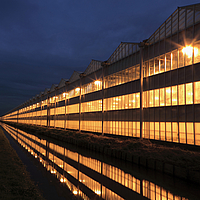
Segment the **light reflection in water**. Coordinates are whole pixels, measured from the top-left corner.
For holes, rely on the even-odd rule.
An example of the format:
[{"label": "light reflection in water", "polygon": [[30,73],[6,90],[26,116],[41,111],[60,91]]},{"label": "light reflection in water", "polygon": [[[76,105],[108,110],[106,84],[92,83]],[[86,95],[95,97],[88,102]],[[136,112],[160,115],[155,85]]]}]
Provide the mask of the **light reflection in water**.
[{"label": "light reflection in water", "polygon": [[[78,195],[84,199],[91,199],[91,196],[99,196],[103,199],[113,199],[118,200],[127,199],[127,197],[132,197],[136,199],[139,197],[139,199],[146,198],[153,200],[180,200],[188,200],[186,198],[176,195],[160,186],[154,183],[144,179],[137,178],[121,169],[93,158],[84,156],[76,152],[74,152],[65,148],[34,136],[27,133],[4,124],[2,124],[3,128],[25,149],[29,152],[52,174],[57,177],[59,181],[67,186],[71,190],[74,195]],[[87,189],[86,191],[85,186]]]}]

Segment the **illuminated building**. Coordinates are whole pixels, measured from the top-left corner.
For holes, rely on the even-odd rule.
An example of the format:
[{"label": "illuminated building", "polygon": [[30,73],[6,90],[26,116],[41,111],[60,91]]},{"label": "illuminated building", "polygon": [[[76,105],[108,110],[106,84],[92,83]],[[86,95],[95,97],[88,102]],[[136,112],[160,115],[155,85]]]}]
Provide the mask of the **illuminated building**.
[{"label": "illuminated building", "polygon": [[176,8],[174,12],[148,39],[138,43],[121,43],[106,62],[92,60],[84,73],[74,72],[69,80],[62,79],[58,85],[52,85],[51,89],[47,89],[43,92],[3,116],[3,120],[29,124],[33,124],[68,129],[76,129],[85,131],[98,132],[102,134],[109,134],[158,140],[195,145],[200,145],[200,34],[200,4]]}]

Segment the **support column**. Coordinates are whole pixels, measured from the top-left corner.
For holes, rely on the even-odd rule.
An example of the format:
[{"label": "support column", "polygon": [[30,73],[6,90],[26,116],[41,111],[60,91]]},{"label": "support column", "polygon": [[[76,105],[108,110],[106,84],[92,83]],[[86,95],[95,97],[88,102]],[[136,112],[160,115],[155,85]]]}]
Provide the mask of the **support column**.
[{"label": "support column", "polygon": [[81,74],[80,75],[80,89],[79,102],[79,131],[81,131],[81,92],[82,82],[82,78],[84,75],[84,73],[83,73]]},{"label": "support column", "polygon": [[140,139],[142,139],[143,129],[143,49],[146,44],[145,45],[145,41],[139,43],[140,51]]},{"label": "support column", "polygon": [[104,66],[102,63],[102,135],[104,135]]}]

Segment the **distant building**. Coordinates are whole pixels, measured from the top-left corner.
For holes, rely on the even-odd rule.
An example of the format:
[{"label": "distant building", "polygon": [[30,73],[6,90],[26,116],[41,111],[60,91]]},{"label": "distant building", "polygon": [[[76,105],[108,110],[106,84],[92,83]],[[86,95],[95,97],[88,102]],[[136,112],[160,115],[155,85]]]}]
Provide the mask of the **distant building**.
[{"label": "distant building", "polygon": [[70,129],[75,129],[87,131],[98,132],[102,134],[109,134],[133,137],[138,137],[194,145],[200,145],[200,4],[176,8],[174,12],[155,32],[149,39],[139,43],[121,43],[106,62],[92,60],[84,73],[74,72],[69,80],[62,79],[58,85],[54,85],[3,116],[3,120],[21,123],[32,124]]}]

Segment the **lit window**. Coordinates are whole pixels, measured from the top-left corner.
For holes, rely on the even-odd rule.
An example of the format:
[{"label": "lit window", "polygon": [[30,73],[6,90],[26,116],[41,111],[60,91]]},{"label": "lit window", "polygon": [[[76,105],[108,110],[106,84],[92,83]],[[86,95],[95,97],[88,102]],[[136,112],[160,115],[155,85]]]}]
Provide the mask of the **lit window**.
[{"label": "lit window", "polygon": [[154,107],[154,92],[155,91],[151,90],[149,92],[149,105],[150,107]]},{"label": "lit window", "polygon": [[165,106],[165,90],[166,89],[162,88],[160,90],[160,106]]},{"label": "lit window", "polygon": [[199,82],[195,82],[194,85],[194,102],[195,104],[199,104],[200,102],[200,91],[199,93],[200,89],[200,80]]},{"label": "lit window", "polygon": [[177,86],[172,86],[172,105],[177,105]]},{"label": "lit window", "polygon": [[187,84],[186,85],[186,104],[193,104],[193,83],[189,83]]},{"label": "lit window", "polygon": [[166,106],[170,106],[171,104],[171,87],[167,87],[166,90]]},{"label": "lit window", "polygon": [[156,89],[155,92],[155,107],[158,107],[159,105],[159,89]]},{"label": "lit window", "polygon": [[178,85],[178,95],[179,99],[178,97],[179,103],[179,105],[184,105],[185,103],[185,86],[183,83],[182,85]]}]

